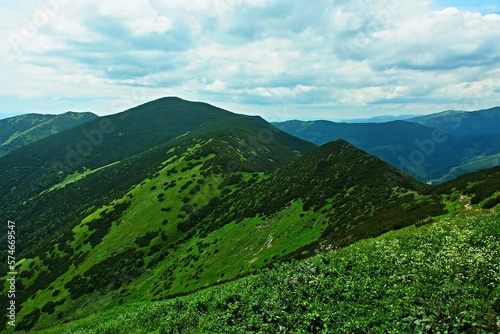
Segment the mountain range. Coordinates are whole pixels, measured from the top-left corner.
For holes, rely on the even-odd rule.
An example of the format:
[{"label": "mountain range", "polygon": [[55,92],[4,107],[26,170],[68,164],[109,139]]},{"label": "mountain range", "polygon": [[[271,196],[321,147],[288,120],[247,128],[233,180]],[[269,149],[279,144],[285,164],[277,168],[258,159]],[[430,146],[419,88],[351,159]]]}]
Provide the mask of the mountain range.
[{"label": "mountain range", "polygon": [[470,135],[496,134],[500,132],[499,128],[500,120],[500,107],[495,107],[493,108],[480,110],[472,112],[460,111],[447,111],[423,116],[419,116],[408,119],[408,121],[418,123],[422,125],[440,129],[451,135],[460,137]]},{"label": "mountain range", "polygon": [[[342,135],[364,130],[365,140],[338,139],[317,145],[283,131],[259,117],[240,115],[206,104],[170,97],[153,101],[114,115],[91,119],[18,148],[0,158],[0,217],[16,222],[17,273],[17,331],[38,332],[81,319],[131,305],[189,296],[207,288],[231,282],[289,262],[314,257],[319,253],[340,249],[364,239],[374,238],[391,231],[431,224],[446,216],[464,215],[476,212],[492,214],[500,201],[500,167],[484,170],[433,186],[416,179],[389,163],[361,148],[369,142],[392,148],[398,155],[407,152],[413,141],[421,141],[424,149],[429,137],[436,142],[430,166],[437,176],[445,160],[454,158],[451,152],[478,133],[458,137],[421,124],[400,121],[380,124],[369,129],[357,124],[346,126],[334,123],[290,124],[325,133],[334,126]],[[1,243],[0,252],[7,253],[7,243]],[[7,235],[7,226],[1,225],[0,232]],[[3,322],[0,329],[8,331],[7,323]],[[493,147],[493,140],[480,139]],[[395,150],[394,140],[402,140]],[[200,312],[207,311],[199,304]]]},{"label": "mountain range", "polygon": [[364,150],[378,157],[422,181],[432,183],[439,183],[449,180],[467,172],[471,172],[498,165],[500,161],[500,107],[472,112],[450,111],[407,119],[403,121],[394,121],[382,123],[338,123],[327,121],[287,121],[273,124],[284,131],[319,145],[335,140],[343,139]]}]

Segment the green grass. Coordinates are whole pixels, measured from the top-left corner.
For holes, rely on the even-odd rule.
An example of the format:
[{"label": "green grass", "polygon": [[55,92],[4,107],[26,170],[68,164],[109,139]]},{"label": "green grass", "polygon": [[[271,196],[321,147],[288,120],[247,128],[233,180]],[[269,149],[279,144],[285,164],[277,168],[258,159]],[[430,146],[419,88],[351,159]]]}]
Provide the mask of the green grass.
[{"label": "green grass", "polygon": [[345,248],[322,254],[301,262],[285,263],[246,278],[219,286],[206,289],[193,294],[164,301],[130,304],[47,330],[42,333],[242,333],[246,332],[267,333],[280,332],[315,333],[496,333],[500,328],[500,275],[498,271],[498,259],[500,255],[500,216],[496,214],[461,218],[444,218],[433,224],[418,228],[414,226],[385,234],[377,238],[364,240]]},{"label": "green grass", "polygon": [[85,177],[91,174],[99,171],[108,167],[110,167],[119,163],[119,161],[112,163],[105,166],[100,167],[93,170],[83,167],[84,171],[82,172],[77,171],[72,174],[68,174],[64,180],[57,184],[46,190],[39,195],[41,195],[46,192],[54,191],[54,190],[62,188],[67,185],[71,183],[74,183],[79,181]]},{"label": "green grass", "polygon": [[[112,254],[118,254],[131,248],[139,250],[139,246],[133,242],[139,237],[151,231],[162,231],[168,235],[168,241],[174,243],[184,236],[176,227],[177,216],[180,212],[179,208],[184,204],[181,200],[183,197],[190,196],[190,205],[197,201],[197,205],[202,206],[212,197],[220,193],[217,187],[223,180],[222,175],[211,175],[204,180],[197,195],[189,195],[190,189],[198,183],[194,182],[191,186],[183,190],[180,188],[188,181],[200,179],[200,168],[204,162],[214,158],[213,154],[203,157],[196,167],[167,176],[167,172],[172,169],[181,170],[194,160],[189,158],[204,145],[211,142],[207,141],[193,145],[180,157],[171,158],[163,163],[155,176],[134,187],[120,199],[114,201],[96,210],[83,219],[81,223],[72,229],[73,239],[67,246],[72,249],[76,255],[86,254],[83,262],[76,267],[72,265],[54,282],[38,292],[36,296],[24,303],[23,308],[18,314],[19,318],[25,316],[49,301],[53,290],[61,290],[57,300],[67,299],[63,307],[58,308],[66,313],[75,316],[87,313],[100,307],[109,307],[109,303],[117,303],[108,296],[98,304],[88,302],[96,297],[92,295],[84,297],[75,302],[71,301],[70,293],[64,286],[76,276],[84,273],[94,266],[100,263]],[[132,203],[120,216],[118,220],[113,222],[109,231],[104,237],[101,242],[93,248],[89,241],[89,237],[92,233],[89,229],[89,223],[102,217],[104,213],[113,211],[115,206],[127,202]],[[56,314],[48,315],[43,313],[39,321],[42,326],[53,322],[56,318]],[[48,254],[55,257],[65,255],[57,248],[57,243]],[[58,186],[80,179],[87,174],[74,175]],[[164,192],[163,184],[177,180],[177,185]],[[161,211],[161,207],[172,207],[171,211],[165,213]],[[165,194],[164,199],[161,203],[158,198],[158,194]],[[172,223],[162,226],[163,219],[167,219]],[[106,291],[110,296],[114,296],[114,291]],[[35,280],[25,281],[28,286]],[[27,269],[26,265],[19,269],[23,271]],[[167,244],[163,243],[160,247],[164,248]],[[73,314],[73,307],[78,313]],[[80,305],[77,309],[72,305]],[[94,171],[87,171],[88,175]],[[152,242],[152,246],[159,242]],[[152,256],[148,256],[146,261]],[[147,251],[150,247],[143,250]]]},{"label": "green grass", "polygon": [[[144,277],[139,277],[131,286],[136,288],[136,295],[154,299],[163,298],[173,294],[185,293],[199,288],[247,274],[265,266],[316,240],[322,232],[322,218],[319,213],[310,213],[303,217],[302,203],[298,201],[291,205],[286,212],[282,212],[270,217],[261,217],[247,218],[238,223],[232,222],[209,234],[204,238],[194,237],[172,253],[148,276],[151,283],[144,284]],[[151,284],[155,282],[162,282],[162,274],[166,271],[170,271],[175,278],[172,285],[169,289],[161,288],[151,291]]]}]

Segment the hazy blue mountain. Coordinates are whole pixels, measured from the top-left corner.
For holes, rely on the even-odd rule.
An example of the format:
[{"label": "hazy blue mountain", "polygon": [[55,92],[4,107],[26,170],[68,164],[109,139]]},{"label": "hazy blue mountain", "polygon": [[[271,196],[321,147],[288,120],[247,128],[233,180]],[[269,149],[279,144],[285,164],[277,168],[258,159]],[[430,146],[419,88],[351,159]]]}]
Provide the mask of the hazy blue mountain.
[{"label": "hazy blue mountain", "polygon": [[500,133],[500,107],[496,107],[492,108],[470,112],[453,110],[422,116],[407,119],[407,121],[419,123],[419,124],[440,129],[449,134],[456,136],[465,136],[475,134],[487,134]]},{"label": "hazy blue mountain", "polygon": [[382,123],[401,120],[405,120],[415,118],[423,115],[379,115],[381,116],[376,116],[368,118],[344,119],[340,120],[334,122],[347,123]]},{"label": "hazy blue mountain", "polygon": [[344,139],[355,146],[368,152],[401,169],[420,180],[428,182],[443,182],[466,172],[470,172],[498,165],[500,160],[500,134],[493,134],[473,135],[458,137],[446,133],[442,130],[422,125],[414,122],[398,121],[383,123],[338,123],[327,121],[286,121],[288,122],[272,123],[284,131],[319,145],[339,139]]}]

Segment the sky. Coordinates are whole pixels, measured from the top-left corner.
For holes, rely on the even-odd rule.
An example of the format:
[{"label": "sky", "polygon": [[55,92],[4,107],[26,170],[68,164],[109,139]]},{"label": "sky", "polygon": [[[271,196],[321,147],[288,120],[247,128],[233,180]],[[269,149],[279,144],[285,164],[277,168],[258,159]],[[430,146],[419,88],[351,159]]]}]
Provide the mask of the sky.
[{"label": "sky", "polygon": [[500,1],[356,0],[165,0],[81,0],[25,0],[0,3],[0,34],[5,39],[0,45],[0,118],[26,112],[57,113],[68,111],[90,111],[100,115],[112,114],[164,96],[176,96],[189,100],[206,102],[239,113],[258,115],[272,121],[291,119],[348,119],[387,115],[424,114],[446,110],[477,110],[500,105]]}]

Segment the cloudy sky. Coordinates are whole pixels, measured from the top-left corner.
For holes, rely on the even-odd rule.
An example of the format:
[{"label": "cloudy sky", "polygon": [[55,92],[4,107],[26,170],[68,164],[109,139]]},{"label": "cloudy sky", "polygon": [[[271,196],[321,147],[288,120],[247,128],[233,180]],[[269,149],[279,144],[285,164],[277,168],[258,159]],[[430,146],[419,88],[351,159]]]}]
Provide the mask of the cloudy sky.
[{"label": "cloudy sky", "polygon": [[0,117],[20,112],[60,113],[66,111],[91,111],[101,115],[114,113],[163,96],[177,96],[190,100],[204,101],[239,113],[258,114],[270,120],[289,119],[343,119],[381,115],[420,114],[450,109],[473,110],[500,105],[500,1],[354,0],[159,0],[25,0],[4,2],[0,6],[0,33],[4,39],[0,46]]}]

